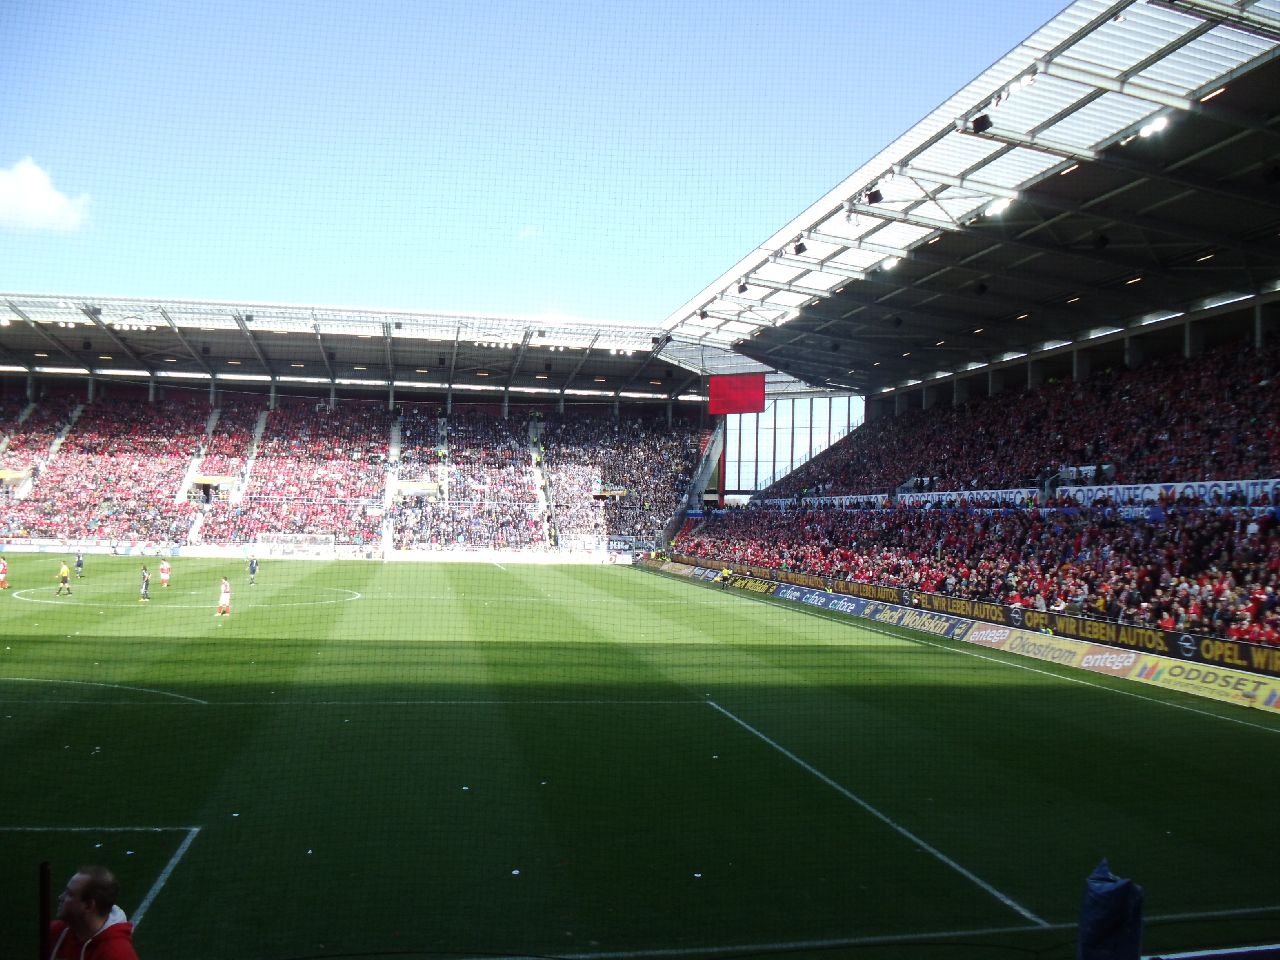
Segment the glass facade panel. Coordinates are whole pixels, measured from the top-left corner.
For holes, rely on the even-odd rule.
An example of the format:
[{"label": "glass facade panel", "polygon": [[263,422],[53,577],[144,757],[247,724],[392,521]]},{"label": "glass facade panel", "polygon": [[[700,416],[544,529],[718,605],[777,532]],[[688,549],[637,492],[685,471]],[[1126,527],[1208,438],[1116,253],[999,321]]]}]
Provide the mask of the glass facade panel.
[{"label": "glass facade panel", "polygon": [[795,469],[844,436],[852,423],[861,422],[863,405],[861,398],[846,396],[774,397],[762,413],[731,415],[727,418],[725,488],[728,492],[753,493]]}]

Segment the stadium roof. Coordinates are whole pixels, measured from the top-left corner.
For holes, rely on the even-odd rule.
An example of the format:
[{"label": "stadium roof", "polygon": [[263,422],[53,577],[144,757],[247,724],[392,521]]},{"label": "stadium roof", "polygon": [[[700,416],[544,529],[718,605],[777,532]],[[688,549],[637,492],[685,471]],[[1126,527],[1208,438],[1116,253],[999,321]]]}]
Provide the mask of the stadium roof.
[{"label": "stadium roof", "polygon": [[681,340],[730,348],[813,384],[845,387],[865,395],[1125,329],[1242,297],[1271,295],[1280,287],[1280,97],[1280,0],[1078,0],[667,318],[665,328]]},{"label": "stadium roof", "polygon": [[419,391],[582,398],[666,399],[697,395],[703,374],[770,371],[770,394],[816,389],[871,394],[1122,331],[1246,297],[1280,299],[1280,0],[1078,0],[655,327],[549,325],[542,321],[321,306],[0,293],[0,372],[129,376],[377,390],[391,383]]},{"label": "stadium roof", "polygon": [[[162,300],[46,294],[0,294],[0,372],[158,379],[169,382],[207,383],[215,377],[223,387],[275,383],[303,391],[336,386],[355,391],[384,389],[391,383],[406,390],[471,396],[480,401],[508,392],[534,402],[565,397],[581,401],[619,399],[656,401],[701,395],[701,377],[708,372],[766,372],[766,366],[717,345],[679,343],[657,327],[558,325],[514,319],[305,305]],[[790,377],[773,374],[774,393],[804,388]]]}]

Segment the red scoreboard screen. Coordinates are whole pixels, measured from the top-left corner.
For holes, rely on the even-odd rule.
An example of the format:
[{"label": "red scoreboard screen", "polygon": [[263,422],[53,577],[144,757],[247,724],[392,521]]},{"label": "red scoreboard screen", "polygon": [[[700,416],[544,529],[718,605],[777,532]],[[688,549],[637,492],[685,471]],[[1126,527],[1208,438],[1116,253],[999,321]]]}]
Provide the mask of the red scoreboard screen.
[{"label": "red scoreboard screen", "polygon": [[708,412],[713,415],[739,413],[757,413],[765,410],[765,375],[761,373],[730,375],[714,375],[709,378],[709,403]]}]

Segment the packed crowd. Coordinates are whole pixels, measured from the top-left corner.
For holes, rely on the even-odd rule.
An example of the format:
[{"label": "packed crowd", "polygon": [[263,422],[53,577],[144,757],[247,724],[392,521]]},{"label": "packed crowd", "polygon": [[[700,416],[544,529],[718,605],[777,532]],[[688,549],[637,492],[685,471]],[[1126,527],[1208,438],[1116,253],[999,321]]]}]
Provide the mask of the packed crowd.
[{"label": "packed crowd", "polygon": [[399,479],[416,481],[421,480],[442,483],[441,468],[445,457],[447,436],[442,427],[443,415],[433,407],[406,406],[400,420],[400,446],[398,466]]},{"label": "packed crowd", "polygon": [[530,450],[527,417],[498,418],[472,413],[448,418],[447,426],[448,497],[450,501],[475,502],[533,503],[538,500]]},{"label": "packed crowd", "polygon": [[327,403],[304,399],[286,398],[279,400],[276,409],[270,412],[246,489],[246,497],[294,497],[347,500],[382,500],[392,415],[382,403],[340,403],[331,409]]},{"label": "packed crowd", "polygon": [[657,538],[677,511],[698,462],[701,437],[695,426],[678,421],[668,428],[665,420],[615,419],[611,416],[548,417],[541,436],[544,467],[554,526],[560,536],[586,534],[632,536],[648,540]]},{"label": "packed crowd", "polygon": [[[285,397],[269,414],[255,451],[253,436],[263,408],[256,397],[223,399],[211,432],[207,397],[192,394],[153,404],[108,402],[87,405],[61,449],[38,478],[35,495],[4,510],[0,531],[15,535],[185,541],[198,514],[197,538],[204,543],[248,543],[264,533],[333,535],[338,543],[373,544],[381,538],[392,429],[391,414],[379,403],[328,404]],[[669,429],[664,421],[616,420],[611,416],[549,420],[535,449],[527,416],[506,418],[474,411],[445,417],[433,408],[408,408],[400,420],[399,480],[436,482],[436,495],[409,498],[391,512],[389,529],[399,545],[474,545],[537,548],[548,544],[547,487],[562,534],[620,534],[653,540],[674,514],[691,476],[703,437],[683,423]],[[70,400],[40,404],[12,436],[15,449],[48,452],[50,442],[78,404]],[[242,483],[243,495],[234,502],[177,503],[188,470],[199,476],[232,476]]]},{"label": "packed crowd", "polygon": [[0,458],[0,469],[22,471],[40,467],[46,461],[50,447],[60,431],[67,426],[80,400],[65,396],[43,399],[19,424],[18,419],[26,405],[20,402],[9,407],[8,415],[0,428],[8,437],[8,443]]},{"label": "packed crowd", "polygon": [[104,400],[86,405],[58,451],[40,472],[29,498],[12,503],[4,513],[4,528],[9,534],[22,536],[144,541],[185,541],[195,508],[177,501],[184,476],[203,434],[208,411],[207,404],[182,395],[154,407],[148,404],[122,404]]},{"label": "packed crowd", "polygon": [[825,496],[883,494],[915,479],[930,490],[951,491],[1031,487],[1074,467],[1100,473],[1116,484],[1275,477],[1280,473],[1280,344],[1259,351],[1235,343],[1190,360],[1163,360],[1129,371],[1102,371],[1080,382],[1051,382],[1031,391],[976,399],[955,407],[936,407],[868,421],[834,446],[763,492],[761,497]]},{"label": "packed crowd", "polygon": [[310,399],[282,398],[271,412],[246,481],[244,496],[238,503],[215,503],[208,508],[198,532],[205,543],[248,542],[267,532],[333,535],[340,544],[370,545],[380,541],[391,416],[383,404],[373,403],[340,403],[333,407]]},{"label": "packed crowd", "polygon": [[218,418],[205,443],[204,454],[199,469],[201,474],[208,476],[229,476],[243,479],[248,459],[251,454],[254,434],[259,416],[265,408],[262,398],[242,397],[225,397],[220,401]]},{"label": "packed crowd", "polygon": [[448,503],[428,497],[415,496],[406,498],[393,511],[394,541],[397,549],[421,549],[438,550],[463,548],[506,549],[528,549],[546,546],[545,518],[540,507],[533,503],[499,502]]},{"label": "packed crowd", "polygon": [[755,508],[727,512],[678,537],[675,552],[712,563],[734,562],[858,582],[886,585],[1040,610],[1057,611],[1280,645],[1280,506],[1245,507],[1183,499],[1130,510],[1103,501],[1087,507],[980,510],[778,510]]},{"label": "packed crowd", "polygon": [[234,503],[216,503],[208,509],[199,528],[200,539],[207,544],[252,543],[262,534],[282,533],[333,536],[338,545],[377,546],[381,544],[382,506],[361,501],[315,500],[294,497],[286,498],[259,498]]},{"label": "packed crowd", "polygon": [[399,549],[495,548],[500,549],[527,549],[546,545],[545,516],[540,505],[529,440],[529,420],[522,416],[503,418],[475,411],[460,412],[447,417],[435,412],[406,411],[401,421],[400,480],[429,480],[440,484],[436,496],[407,496],[394,508],[390,517],[394,541]]}]

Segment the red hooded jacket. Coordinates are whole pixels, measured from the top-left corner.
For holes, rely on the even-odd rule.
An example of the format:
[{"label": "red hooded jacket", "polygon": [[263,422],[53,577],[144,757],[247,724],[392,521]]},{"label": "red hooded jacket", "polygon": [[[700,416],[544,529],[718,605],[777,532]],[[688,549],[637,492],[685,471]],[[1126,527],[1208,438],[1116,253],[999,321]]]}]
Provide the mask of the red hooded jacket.
[{"label": "red hooded jacket", "polygon": [[105,925],[94,935],[83,941],[60,920],[53,921],[50,926],[51,960],[138,960],[132,941],[133,924],[127,921],[122,910],[118,907],[113,907]]}]

